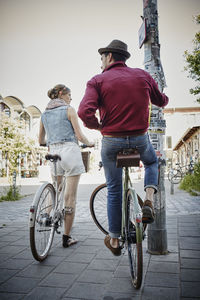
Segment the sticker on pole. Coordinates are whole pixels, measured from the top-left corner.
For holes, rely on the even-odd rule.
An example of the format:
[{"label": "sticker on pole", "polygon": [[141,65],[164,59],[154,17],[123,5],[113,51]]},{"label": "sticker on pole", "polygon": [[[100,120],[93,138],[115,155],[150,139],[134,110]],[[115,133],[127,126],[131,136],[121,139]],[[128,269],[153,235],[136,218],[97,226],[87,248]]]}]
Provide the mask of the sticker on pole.
[{"label": "sticker on pole", "polygon": [[139,37],[139,48],[141,48],[145,41],[147,36],[146,31],[146,19],[144,18],[143,22],[140,28],[138,33]]}]

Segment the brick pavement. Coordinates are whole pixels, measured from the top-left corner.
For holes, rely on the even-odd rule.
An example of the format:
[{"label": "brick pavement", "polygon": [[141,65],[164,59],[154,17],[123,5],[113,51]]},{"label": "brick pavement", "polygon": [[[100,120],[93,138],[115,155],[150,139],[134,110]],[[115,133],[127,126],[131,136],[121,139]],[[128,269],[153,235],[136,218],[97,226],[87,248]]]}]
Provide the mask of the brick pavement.
[{"label": "brick pavement", "polygon": [[[0,299],[33,299],[37,299],[100,300],[157,300],[200,299],[200,197],[193,197],[182,191],[178,190],[176,186],[174,195],[170,195],[170,186],[166,180],[167,228],[169,255],[150,255],[147,251],[147,241],[144,242],[144,280],[140,290],[135,290],[131,283],[129,272],[127,253],[119,257],[114,257],[105,247],[103,243],[103,235],[94,224],[89,214],[88,199],[95,185],[80,184],[79,191],[76,218],[72,233],[79,240],[78,244],[66,249],[62,248],[60,235],[56,235],[51,251],[47,259],[42,263],[35,262],[31,254],[29,244],[28,217],[28,210],[32,200],[32,195],[16,202],[6,202],[0,203]],[[142,192],[142,186],[139,181],[136,188]]]}]

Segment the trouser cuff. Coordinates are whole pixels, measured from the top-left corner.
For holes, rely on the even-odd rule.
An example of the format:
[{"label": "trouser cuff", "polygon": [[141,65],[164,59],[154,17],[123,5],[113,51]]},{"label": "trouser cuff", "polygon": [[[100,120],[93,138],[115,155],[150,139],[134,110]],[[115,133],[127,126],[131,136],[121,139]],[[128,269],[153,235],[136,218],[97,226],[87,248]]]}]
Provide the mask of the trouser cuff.
[{"label": "trouser cuff", "polygon": [[122,233],[115,233],[109,232],[109,236],[112,238],[119,238],[121,234]]},{"label": "trouser cuff", "polygon": [[146,185],[144,188],[145,193],[146,191],[146,189],[149,188],[153,188],[154,190],[155,195],[156,194],[158,190],[157,186],[153,185]]}]

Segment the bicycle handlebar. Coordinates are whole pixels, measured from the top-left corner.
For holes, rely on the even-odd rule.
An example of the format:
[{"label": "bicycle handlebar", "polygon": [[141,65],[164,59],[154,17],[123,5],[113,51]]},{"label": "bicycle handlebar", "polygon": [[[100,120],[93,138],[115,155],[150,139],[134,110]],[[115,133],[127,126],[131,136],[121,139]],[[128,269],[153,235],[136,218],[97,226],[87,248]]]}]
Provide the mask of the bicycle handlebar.
[{"label": "bicycle handlebar", "polygon": [[[94,144],[93,146],[89,146],[85,144],[80,145],[78,146],[83,149],[88,147],[89,148],[94,147]],[[48,145],[46,144],[38,144],[41,146],[45,147]]]},{"label": "bicycle handlebar", "polygon": [[83,149],[88,147],[90,147],[85,144],[82,144],[78,146]]},{"label": "bicycle handlebar", "polygon": [[78,146],[83,149],[87,148],[91,148],[95,146],[96,145],[89,146],[85,144],[82,144]]}]

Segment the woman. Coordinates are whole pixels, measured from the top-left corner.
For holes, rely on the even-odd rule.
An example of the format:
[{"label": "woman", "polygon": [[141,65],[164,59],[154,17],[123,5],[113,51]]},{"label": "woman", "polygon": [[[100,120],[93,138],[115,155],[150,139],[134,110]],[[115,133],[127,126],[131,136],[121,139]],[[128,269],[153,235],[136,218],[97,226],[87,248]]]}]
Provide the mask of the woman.
[{"label": "woman", "polygon": [[[51,99],[41,117],[39,136],[39,144],[47,144],[50,154],[59,154],[62,160],[57,162],[58,187],[62,181],[62,179],[65,172],[67,180],[65,195],[65,217],[64,224],[63,247],[67,247],[77,243],[77,240],[73,239],[70,234],[75,214],[75,205],[79,180],[81,174],[85,172],[85,170],[82,159],[80,149],[78,145],[78,140],[90,147],[95,145],[87,139],[82,132],[78,122],[78,118],[75,109],[70,104],[71,100],[71,93],[69,88],[62,84],[58,84],[52,89],[48,91],[48,97]],[[51,164],[51,173],[54,182],[56,180],[52,163]]]}]

